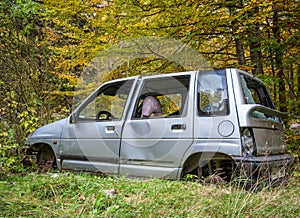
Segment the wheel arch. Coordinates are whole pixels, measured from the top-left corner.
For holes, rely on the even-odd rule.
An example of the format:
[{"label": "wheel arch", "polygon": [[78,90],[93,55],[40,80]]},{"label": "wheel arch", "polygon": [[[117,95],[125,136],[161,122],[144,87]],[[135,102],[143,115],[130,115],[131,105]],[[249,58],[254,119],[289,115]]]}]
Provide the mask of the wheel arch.
[{"label": "wheel arch", "polygon": [[185,161],[184,160],[181,176],[181,178],[188,174],[194,174],[198,176],[197,173],[197,169],[199,168],[203,168],[207,167],[209,163],[211,163],[213,167],[213,173],[218,173],[218,171],[224,171],[220,173],[225,173],[228,180],[231,178],[233,172],[234,166],[234,162],[231,156],[228,155],[223,153],[217,152],[199,152],[191,154]]},{"label": "wheel arch", "polygon": [[52,145],[47,144],[49,143],[41,142],[37,142],[39,143],[32,144],[30,147],[30,152],[34,153],[32,152],[37,152],[43,147],[49,147],[53,150],[51,146]]},{"label": "wheel arch", "polygon": [[38,143],[36,143],[30,146],[29,154],[36,155],[36,163],[40,166],[49,164],[48,161],[49,161],[53,162],[51,163],[52,167],[56,168],[57,166],[57,157],[55,152],[52,146],[46,143],[40,142]]}]

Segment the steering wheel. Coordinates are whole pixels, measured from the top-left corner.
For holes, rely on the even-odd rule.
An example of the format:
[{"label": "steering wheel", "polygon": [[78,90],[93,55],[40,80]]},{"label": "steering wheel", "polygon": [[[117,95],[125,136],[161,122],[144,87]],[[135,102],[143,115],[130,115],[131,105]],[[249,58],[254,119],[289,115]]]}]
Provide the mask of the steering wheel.
[{"label": "steering wheel", "polygon": [[142,114],[142,106],[143,104],[140,105],[140,107],[139,105],[136,113],[135,118],[141,118]]},{"label": "steering wheel", "polygon": [[[111,120],[116,118],[109,112],[107,111],[99,111],[96,116],[96,120]],[[107,116],[103,118],[102,116],[104,115]]]}]

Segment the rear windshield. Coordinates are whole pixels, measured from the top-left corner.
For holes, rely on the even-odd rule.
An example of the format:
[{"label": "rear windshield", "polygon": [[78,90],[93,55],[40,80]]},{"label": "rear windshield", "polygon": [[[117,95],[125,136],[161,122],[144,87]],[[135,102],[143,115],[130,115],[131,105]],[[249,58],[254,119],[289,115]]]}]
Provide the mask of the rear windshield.
[{"label": "rear windshield", "polygon": [[228,99],[228,93],[227,88],[226,75],[225,70],[219,70],[217,71],[209,71],[199,72],[197,84],[198,98],[197,97],[198,116],[221,116],[229,114]]}]

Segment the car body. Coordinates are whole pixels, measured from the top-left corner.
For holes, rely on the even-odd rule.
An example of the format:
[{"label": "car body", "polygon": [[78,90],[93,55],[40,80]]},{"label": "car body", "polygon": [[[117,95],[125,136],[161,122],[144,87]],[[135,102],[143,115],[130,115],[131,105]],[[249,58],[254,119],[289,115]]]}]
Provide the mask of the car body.
[{"label": "car body", "polygon": [[261,81],[250,74],[237,69],[230,68],[219,70],[194,71],[148,76],[137,76],[110,81],[103,84],[81,103],[68,118],[49,124],[38,129],[29,136],[26,142],[30,154],[37,154],[38,165],[52,164],[60,170],[65,169],[140,177],[179,179],[188,174],[195,174],[200,178],[216,175],[221,175],[224,180],[230,180],[233,174],[238,173],[254,179],[262,176],[271,182],[288,177],[289,170],[294,158],[286,153],[286,145],[283,139],[283,125],[281,117],[287,115],[276,110],[269,94],[265,86]]}]

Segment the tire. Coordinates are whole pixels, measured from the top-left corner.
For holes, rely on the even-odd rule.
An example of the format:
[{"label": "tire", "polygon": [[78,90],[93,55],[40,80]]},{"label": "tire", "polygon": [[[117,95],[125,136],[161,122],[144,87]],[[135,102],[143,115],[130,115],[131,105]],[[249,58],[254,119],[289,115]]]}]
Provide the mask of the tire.
[{"label": "tire", "polygon": [[213,163],[214,162],[210,161],[204,166],[198,166],[197,169],[197,175],[200,181],[201,181],[207,184],[225,184],[226,182],[222,177],[223,172],[219,172],[214,168]]}]

